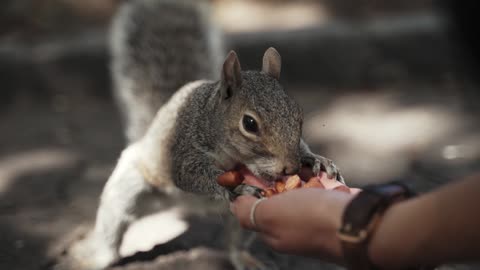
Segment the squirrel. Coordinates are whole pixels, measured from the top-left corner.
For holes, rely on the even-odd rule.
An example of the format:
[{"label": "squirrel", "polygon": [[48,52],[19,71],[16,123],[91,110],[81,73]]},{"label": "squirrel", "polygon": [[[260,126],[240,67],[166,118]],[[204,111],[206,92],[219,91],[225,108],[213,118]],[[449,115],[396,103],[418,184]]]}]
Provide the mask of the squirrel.
[{"label": "squirrel", "polygon": [[[119,259],[118,249],[125,231],[132,222],[145,213],[144,204],[145,198],[155,198],[183,192],[205,195],[223,199],[226,190],[215,182],[219,175],[241,164],[245,166],[255,175],[269,182],[288,174],[294,174],[303,166],[310,166],[315,174],[324,169],[329,176],[344,181],[333,161],[312,153],[302,137],[303,112],[301,108],[279,83],[281,68],[281,56],[273,47],[266,50],[261,71],[242,71],[238,55],[233,51],[229,52],[222,64],[222,38],[209,19],[209,5],[206,1],[190,0],[137,0],[123,3],[112,24],[111,41],[112,65],[115,93],[126,121],[126,134],[129,144],[122,153],[114,170],[103,189],[93,231],[76,252],[83,253],[82,263],[89,269],[103,269]],[[87,245],[91,252],[84,252]]]}]

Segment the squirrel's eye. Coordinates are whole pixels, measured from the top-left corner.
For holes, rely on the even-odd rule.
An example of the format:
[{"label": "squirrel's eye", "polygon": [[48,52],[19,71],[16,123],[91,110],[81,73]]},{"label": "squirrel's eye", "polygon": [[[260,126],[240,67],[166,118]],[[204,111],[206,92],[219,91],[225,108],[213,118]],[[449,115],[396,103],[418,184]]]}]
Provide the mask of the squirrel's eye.
[{"label": "squirrel's eye", "polygon": [[251,133],[257,133],[258,131],[258,126],[256,121],[255,120],[255,119],[248,115],[244,115],[242,120],[243,126],[245,130]]}]

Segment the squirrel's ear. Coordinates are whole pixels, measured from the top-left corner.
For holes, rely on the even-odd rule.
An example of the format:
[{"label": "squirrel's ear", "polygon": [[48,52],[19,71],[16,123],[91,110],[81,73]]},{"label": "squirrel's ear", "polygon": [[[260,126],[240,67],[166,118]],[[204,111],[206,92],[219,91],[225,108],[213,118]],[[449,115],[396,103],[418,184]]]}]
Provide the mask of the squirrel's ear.
[{"label": "squirrel's ear", "polygon": [[233,94],[232,91],[236,89],[241,87],[242,82],[241,67],[236,53],[232,49],[228,54],[224,62],[222,72],[222,97],[225,99],[229,98]]},{"label": "squirrel's ear", "polygon": [[266,50],[266,51],[263,58],[263,64],[262,71],[272,77],[278,80],[280,78],[281,66],[281,57],[277,50],[275,48],[271,47]]}]

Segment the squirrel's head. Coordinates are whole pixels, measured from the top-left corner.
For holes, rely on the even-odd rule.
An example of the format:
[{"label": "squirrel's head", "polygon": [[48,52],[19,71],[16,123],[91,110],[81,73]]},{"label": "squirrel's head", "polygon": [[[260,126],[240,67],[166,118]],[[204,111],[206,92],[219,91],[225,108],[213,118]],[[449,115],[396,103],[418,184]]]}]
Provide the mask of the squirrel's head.
[{"label": "squirrel's head", "polygon": [[287,174],[296,173],[300,167],[299,145],[302,131],[303,114],[299,105],[285,91],[279,82],[281,66],[281,58],[278,52],[273,48],[269,48],[264,54],[262,71],[242,71],[236,52],[230,51],[223,65],[221,81],[219,85],[219,96],[222,116],[227,124],[225,128],[226,144],[230,149],[224,149],[234,162],[243,163],[256,175],[268,180],[273,180]]}]

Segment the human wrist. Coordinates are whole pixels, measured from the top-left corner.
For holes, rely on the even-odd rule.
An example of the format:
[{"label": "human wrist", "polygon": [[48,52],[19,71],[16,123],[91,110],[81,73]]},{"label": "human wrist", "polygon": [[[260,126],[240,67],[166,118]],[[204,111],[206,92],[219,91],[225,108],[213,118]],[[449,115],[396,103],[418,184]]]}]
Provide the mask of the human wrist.
[{"label": "human wrist", "polygon": [[427,245],[432,241],[432,237],[440,237],[435,234],[432,226],[436,225],[433,218],[434,214],[430,203],[425,203],[424,195],[416,198],[394,204],[386,211],[381,222],[371,240],[368,251],[370,260],[381,269],[402,269],[416,265],[425,265],[424,255],[418,256],[420,254],[424,254],[424,250],[428,249]]},{"label": "human wrist", "polygon": [[342,193],[334,191],[335,194],[331,194],[337,197],[336,198],[331,206],[326,205],[327,211],[330,211],[332,214],[329,216],[331,217],[330,222],[329,221],[331,233],[328,234],[332,236],[329,242],[329,247],[331,247],[331,257],[337,262],[341,263],[344,261],[344,257],[340,241],[339,240],[337,234],[338,229],[342,226],[342,219],[345,209],[357,194],[350,194]]},{"label": "human wrist", "polygon": [[404,184],[400,182],[393,182],[391,183],[367,186],[348,204],[343,215],[342,224],[338,232],[338,236],[341,242],[343,251],[347,266],[352,269],[369,269],[375,266],[374,262],[370,258],[369,250],[372,239],[377,232],[380,225],[387,212],[392,209],[393,205],[414,195],[409,188]]},{"label": "human wrist", "polygon": [[336,194],[331,194],[331,195],[336,197],[332,204],[330,205],[326,205],[326,208],[330,209],[329,211],[332,213],[330,221],[331,227],[333,231],[337,231],[340,227],[342,224],[342,220],[343,214],[345,210],[348,205],[356,195],[357,194],[349,194],[341,192],[335,191],[333,192]]}]

